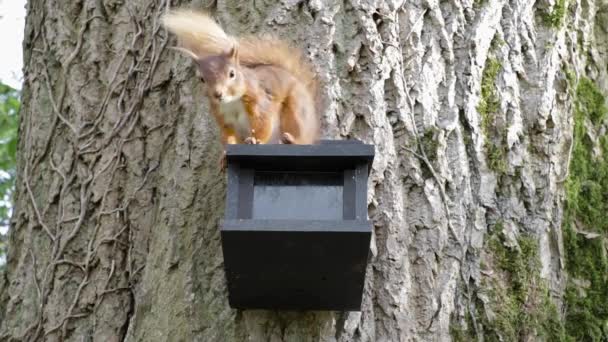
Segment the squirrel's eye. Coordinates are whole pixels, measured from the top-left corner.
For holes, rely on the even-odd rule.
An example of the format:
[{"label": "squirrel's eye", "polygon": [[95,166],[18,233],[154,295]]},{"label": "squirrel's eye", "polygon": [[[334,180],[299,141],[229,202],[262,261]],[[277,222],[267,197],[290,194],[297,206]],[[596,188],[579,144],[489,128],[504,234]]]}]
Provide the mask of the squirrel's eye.
[{"label": "squirrel's eye", "polygon": [[230,78],[234,78],[235,76],[235,72],[234,70],[230,70],[229,75]]},{"label": "squirrel's eye", "polygon": [[205,81],[204,77],[200,76],[199,78],[202,83],[205,83]]}]

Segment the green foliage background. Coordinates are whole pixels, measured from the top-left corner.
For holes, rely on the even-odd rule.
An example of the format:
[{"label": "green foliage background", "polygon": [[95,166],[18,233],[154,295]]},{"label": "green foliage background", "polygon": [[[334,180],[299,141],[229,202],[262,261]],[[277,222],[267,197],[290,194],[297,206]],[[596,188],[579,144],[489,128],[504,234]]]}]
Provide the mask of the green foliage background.
[{"label": "green foliage background", "polygon": [[[17,145],[18,115],[20,104],[19,92],[11,87],[0,82],[0,227],[7,227],[9,223],[12,194],[14,187],[16,172],[16,153]],[[6,252],[6,236],[0,232],[0,260],[3,260]],[[0,269],[4,266],[0,263]]]}]

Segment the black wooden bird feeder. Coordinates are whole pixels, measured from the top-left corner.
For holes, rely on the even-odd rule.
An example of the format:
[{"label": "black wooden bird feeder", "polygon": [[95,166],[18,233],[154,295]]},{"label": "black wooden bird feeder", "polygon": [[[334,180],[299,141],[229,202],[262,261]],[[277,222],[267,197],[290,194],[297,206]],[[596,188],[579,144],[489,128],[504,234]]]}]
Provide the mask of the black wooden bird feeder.
[{"label": "black wooden bird feeder", "polygon": [[220,227],[230,307],[242,309],[324,310],[360,311],[372,226],[367,217],[367,185],[368,171],[374,156],[374,147],[357,141],[323,141],[315,145],[228,145],[227,150],[227,193],[225,218]]}]

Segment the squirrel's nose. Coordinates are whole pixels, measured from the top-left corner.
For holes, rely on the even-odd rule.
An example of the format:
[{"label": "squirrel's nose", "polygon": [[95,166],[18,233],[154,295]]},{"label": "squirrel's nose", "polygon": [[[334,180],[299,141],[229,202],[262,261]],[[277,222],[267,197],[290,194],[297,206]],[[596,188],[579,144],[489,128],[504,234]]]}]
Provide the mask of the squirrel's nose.
[{"label": "squirrel's nose", "polygon": [[213,94],[216,99],[221,99],[223,95],[222,92],[218,91],[215,91]]}]

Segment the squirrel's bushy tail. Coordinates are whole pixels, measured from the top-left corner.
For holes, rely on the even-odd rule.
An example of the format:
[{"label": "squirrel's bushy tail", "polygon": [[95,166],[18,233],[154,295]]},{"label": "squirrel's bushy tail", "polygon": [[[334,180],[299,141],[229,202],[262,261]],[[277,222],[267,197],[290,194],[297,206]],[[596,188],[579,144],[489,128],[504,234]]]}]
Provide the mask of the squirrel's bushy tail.
[{"label": "squirrel's bushy tail", "polygon": [[166,28],[177,36],[179,45],[193,53],[199,58],[225,53],[231,49],[234,45],[238,46],[240,64],[247,66],[264,65],[273,65],[284,69],[306,85],[314,99],[317,97],[318,84],[312,67],[302,56],[300,50],[277,38],[266,36],[257,36],[235,37],[228,35],[208,13],[184,9],[171,10],[162,20]]},{"label": "squirrel's bushy tail", "polygon": [[194,53],[199,58],[203,58],[212,55],[216,55],[227,52],[233,46],[237,43],[237,40],[227,35],[224,31],[208,14],[185,9],[177,9],[169,12],[163,18],[163,23],[166,28],[177,36],[178,42],[181,47]]}]

